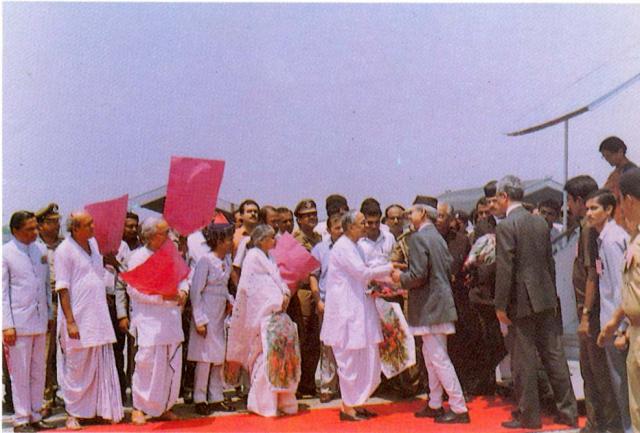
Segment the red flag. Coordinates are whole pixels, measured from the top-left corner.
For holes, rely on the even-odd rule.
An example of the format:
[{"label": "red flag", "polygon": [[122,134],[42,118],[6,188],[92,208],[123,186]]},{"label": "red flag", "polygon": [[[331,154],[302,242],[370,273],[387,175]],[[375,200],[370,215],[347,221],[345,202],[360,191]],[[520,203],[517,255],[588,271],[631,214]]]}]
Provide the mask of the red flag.
[{"label": "red flag", "polygon": [[179,283],[187,277],[189,273],[189,268],[181,256],[176,246],[171,240],[167,240],[156,252],[143,263],[129,271],[121,274],[122,279],[142,293],[164,295],[169,296],[177,294]]},{"label": "red flag", "polygon": [[294,293],[298,282],[308,277],[309,274],[319,268],[320,264],[290,233],[284,233],[277,241],[275,248],[271,252],[279,268],[282,278]]},{"label": "red flag", "polygon": [[178,231],[181,235],[186,236],[208,224],[215,213],[215,208],[224,170],[225,161],[180,157],[172,157],[164,209],[164,216],[171,227]]},{"label": "red flag", "polygon": [[126,194],[116,199],[90,204],[85,206],[85,210],[92,216],[94,223],[94,235],[99,246],[100,253],[104,255],[118,250],[122,240],[124,224],[127,210],[128,196]]}]

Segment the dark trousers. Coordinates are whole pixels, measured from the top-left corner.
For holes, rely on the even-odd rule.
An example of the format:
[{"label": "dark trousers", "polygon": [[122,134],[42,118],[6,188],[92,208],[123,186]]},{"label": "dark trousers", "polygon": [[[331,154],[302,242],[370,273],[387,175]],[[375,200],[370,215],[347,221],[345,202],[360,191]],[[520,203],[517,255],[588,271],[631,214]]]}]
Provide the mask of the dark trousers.
[{"label": "dark trousers", "polygon": [[621,429],[620,417],[615,396],[608,372],[608,368],[605,349],[599,347],[596,342],[599,331],[599,327],[590,326],[590,336],[586,336],[579,339],[580,351],[580,369],[584,384],[585,405],[587,422],[586,426],[592,428],[596,431],[612,430],[616,431]]},{"label": "dark trousers", "polygon": [[470,391],[475,394],[484,395],[492,395],[496,389],[496,379],[495,370],[499,363],[507,354],[504,341],[496,315],[494,305],[489,305],[476,303],[472,303],[473,308],[476,312],[478,318],[480,334],[479,343],[480,351],[480,355],[477,361],[478,382],[476,388]]},{"label": "dark trousers", "polygon": [[120,386],[122,401],[126,402],[126,390],[130,383],[128,380],[128,375],[125,369],[125,345],[128,333],[121,331],[118,325],[118,321],[114,295],[107,295],[107,303],[109,310],[111,321],[116,337],[116,341],[113,346],[115,360]]},{"label": "dark trousers", "polygon": [[577,404],[573,390],[568,366],[556,324],[555,310],[549,310],[514,320],[509,332],[513,333],[512,367],[514,372],[514,382],[521,421],[525,424],[540,424],[540,405],[538,391],[538,373],[537,362],[531,362],[539,356],[553,391],[557,412],[573,420],[577,417]]},{"label": "dark trousers", "polygon": [[48,331],[46,339],[46,371],[45,382],[44,401],[53,405],[55,405],[55,395],[58,387],[57,380],[57,324],[58,302],[58,295],[54,292],[52,294],[53,326]]},{"label": "dark trousers", "polygon": [[315,303],[310,290],[299,289],[291,299],[287,312],[292,320],[297,325],[300,345],[301,361],[301,378],[298,387],[298,392],[305,394],[316,395],[315,374],[320,355],[319,322],[317,314],[315,310]]},{"label": "dark trousers", "polygon": [[192,304],[191,306],[190,298],[185,305],[182,315],[182,324],[184,339],[181,350],[182,350],[182,370],[180,394],[186,401],[191,402],[192,397],[195,373],[195,362],[187,360],[189,342],[190,332],[190,328],[192,317]]}]

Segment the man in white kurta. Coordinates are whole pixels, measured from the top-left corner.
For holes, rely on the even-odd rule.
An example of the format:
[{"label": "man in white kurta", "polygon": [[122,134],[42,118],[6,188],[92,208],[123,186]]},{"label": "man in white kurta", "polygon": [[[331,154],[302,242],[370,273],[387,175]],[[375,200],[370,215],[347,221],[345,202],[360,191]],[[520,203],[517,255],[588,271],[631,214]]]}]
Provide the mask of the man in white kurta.
[{"label": "man in white kurta", "polygon": [[46,257],[46,249],[41,248],[35,241],[37,236],[37,225],[35,216],[31,212],[19,211],[12,216],[10,226],[14,238],[3,246],[2,270],[3,304],[3,338],[5,345],[7,365],[11,379],[14,408],[14,431],[32,431],[31,422],[39,429],[54,428],[41,421],[41,410],[45,383],[45,346],[48,323],[53,318],[51,309],[50,296],[49,269]]},{"label": "man in white kurta", "polygon": [[364,255],[356,243],[364,234],[364,214],[350,210],[343,218],[343,229],[345,234],[335,243],[330,254],[327,278],[327,289],[324,318],[320,337],[323,343],[332,347],[338,367],[339,382],[343,404],[340,416],[342,420],[357,421],[372,413],[365,411],[358,412],[355,408],[364,404],[380,383],[381,368],[378,345],[382,340],[380,323],[374,300],[367,292],[368,283],[372,280],[382,278],[390,274],[392,267],[391,263],[375,267],[368,267],[364,261]]},{"label": "man in white kurta", "polygon": [[99,252],[97,243],[93,236],[93,220],[88,213],[80,212],[71,215],[69,226],[72,235],[64,240],[56,250],[55,258],[56,289],[60,298],[58,313],[58,382],[61,387],[67,413],[67,428],[74,429],[80,428],[77,418],[90,418],[99,417],[117,422],[124,417],[119,384],[112,344],[116,341],[106,300],[103,260]]},{"label": "man in white kurta", "polygon": [[[184,280],[180,285],[177,296],[169,297],[145,294],[129,284],[127,291],[131,301],[131,315],[130,332],[135,336],[138,349],[135,358],[135,369],[132,380],[133,407],[132,422],[136,424],[145,424],[145,415],[170,419],[176,418],[171,409],[177,401],[180,387],[182,367],[182,344],[184,337],[182,327],[181,308],[187,300],[188,286]],[[169,226],[163,219],[151,217],[142,222],[142,235],[145,245],[133,252],[129,260],[129,270],[142,264],[167,241]]]}]

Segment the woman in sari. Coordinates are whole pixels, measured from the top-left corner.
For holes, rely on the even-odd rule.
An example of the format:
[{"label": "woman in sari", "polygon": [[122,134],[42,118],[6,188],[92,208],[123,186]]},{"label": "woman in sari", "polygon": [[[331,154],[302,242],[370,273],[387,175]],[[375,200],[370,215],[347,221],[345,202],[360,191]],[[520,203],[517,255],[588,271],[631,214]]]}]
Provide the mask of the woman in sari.
[{"label": "woman in sari", "polygon": [[[244,260],[229,330],[226,359],[230,370],[237,370],[241,365],[249,372],[251,384],[247,405],[248,410],[262,416],[273,417],[283,414],[296,414],[298,409],[295,393],[300,377],[300,359],[296,327],[285,313],[291,296],[289,289],[281,277],[277,266],[269,252],[275,245],[275,231],[269,226],[262,224],[255,228],[251,236],[251,246]],[[284,372],[283,376],[273,372]]]}]

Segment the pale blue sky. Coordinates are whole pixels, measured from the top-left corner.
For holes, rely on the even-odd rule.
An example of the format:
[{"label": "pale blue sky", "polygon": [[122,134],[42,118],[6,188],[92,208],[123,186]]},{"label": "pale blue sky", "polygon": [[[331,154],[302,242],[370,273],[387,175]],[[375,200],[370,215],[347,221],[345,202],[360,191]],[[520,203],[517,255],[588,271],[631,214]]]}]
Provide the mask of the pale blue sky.
[{"label": "pale blue sky", "polygon": [[[56,200],[65,214],[81,205],[126,194],[137,195],[166,183],[171,155],[224,159],[228,164],[219,196],[234,202],[253,196],[262,204],[294,206],[300,197],[313,197],[322,206],[328,193],[345,193],[353,207],[372,194],[384,205],[394,202],[409,203],[416,193],[438,195],[445,190],[477,186],[511,172],[526,179],[550,176],[562,181],[562,126],[515,139],[504,136],[533,108],[602,64],[640,47],[640,5],[328,4],[4,3],[3,104],[3,224],[14,210],[35,209]],[[572,121],[570,176],[589,172],[601,183],[611,169],[596,151],[601,139],[617,134],[628,143],[630,158],[640,163],[640,82],[614,100]]]}]

